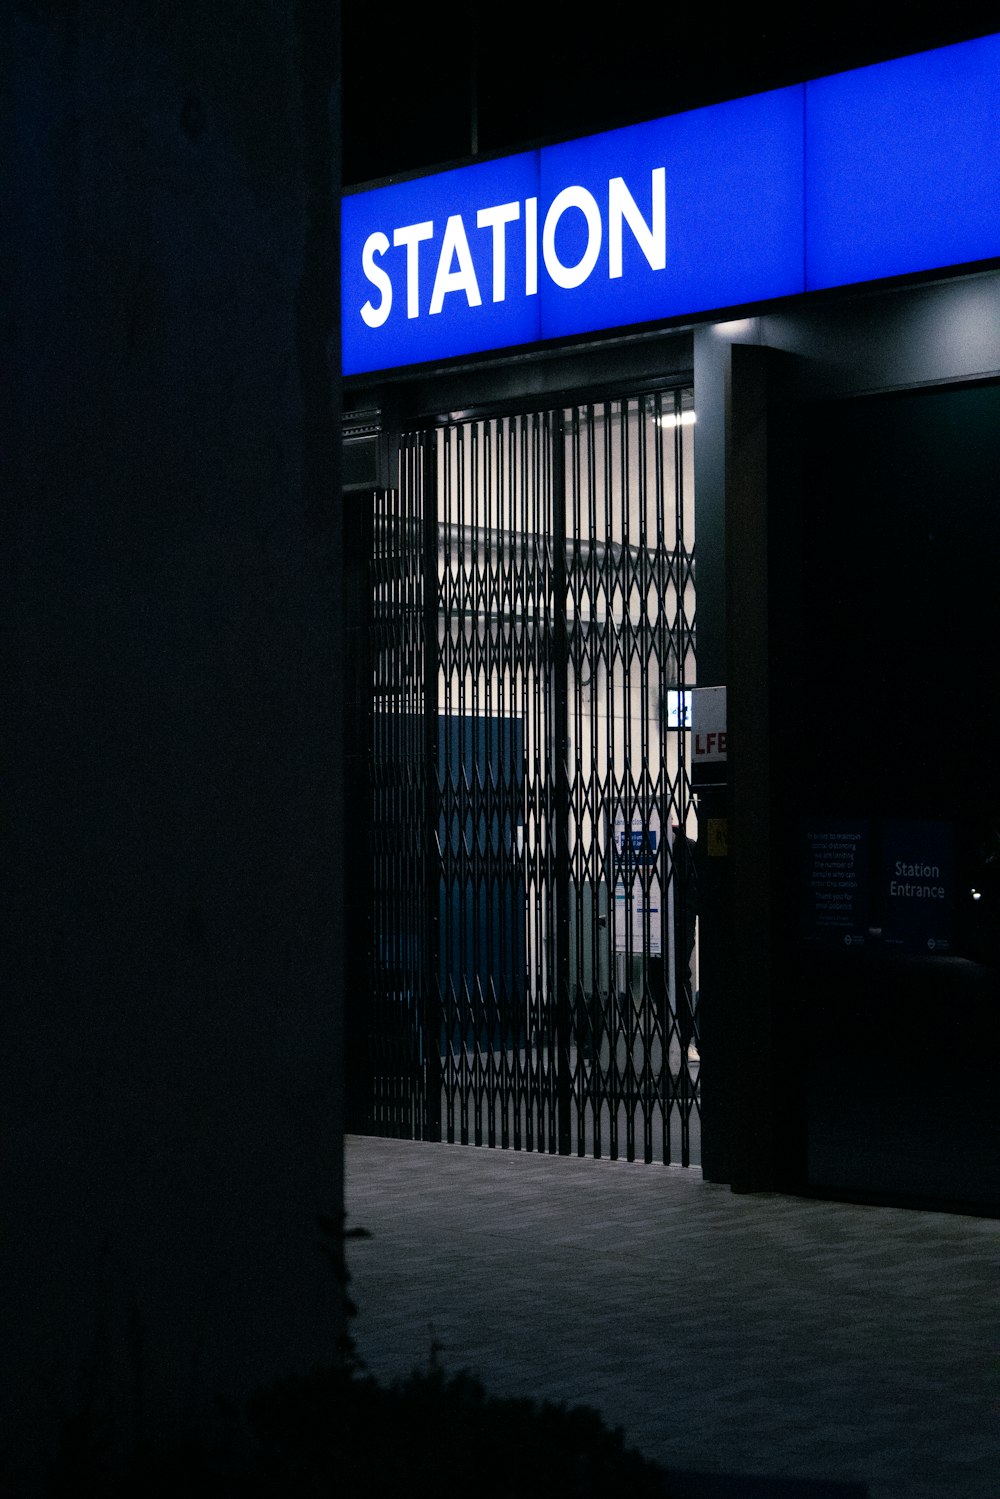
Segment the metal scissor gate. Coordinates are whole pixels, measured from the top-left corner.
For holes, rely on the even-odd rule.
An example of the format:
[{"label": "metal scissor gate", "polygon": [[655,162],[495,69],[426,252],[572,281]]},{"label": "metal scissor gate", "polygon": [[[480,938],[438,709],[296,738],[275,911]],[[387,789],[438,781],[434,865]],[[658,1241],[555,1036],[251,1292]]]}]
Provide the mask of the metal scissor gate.
[{"label": "metal scissor gate", "polygon": [[350,1127],[360,1132],[687,1164],[700,1158],[693,804],[687,767],[687,703],[694,672],[693,437],[690,392],[672,390],[522,415],[455,421],[403,434],[398,491],[377,492],[372,526],[371,967],[364,1021],[366,1085]]}]

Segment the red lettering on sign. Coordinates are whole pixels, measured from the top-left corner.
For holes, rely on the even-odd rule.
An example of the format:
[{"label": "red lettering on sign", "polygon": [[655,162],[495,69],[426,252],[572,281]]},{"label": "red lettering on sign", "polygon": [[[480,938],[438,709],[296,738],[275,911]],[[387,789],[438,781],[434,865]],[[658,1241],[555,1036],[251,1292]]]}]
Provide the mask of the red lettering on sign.
[{"label": "red lettering on sign", "polygon": [[709,732],[694,732],[694,754],[695,758],[701,757],[705,758],[714,757],[723,759],[727,757],[727,746],[728,738],[727,731],[713,731]]}]

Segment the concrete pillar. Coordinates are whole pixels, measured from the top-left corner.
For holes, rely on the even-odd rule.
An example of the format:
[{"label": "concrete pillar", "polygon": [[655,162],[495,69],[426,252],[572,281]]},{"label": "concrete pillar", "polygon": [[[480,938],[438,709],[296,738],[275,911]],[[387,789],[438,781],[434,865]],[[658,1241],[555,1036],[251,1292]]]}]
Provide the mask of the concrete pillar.
[{"label": "concrete pillar", "polygon": [[[782,927],[782,913],[775,911],[771,843],[773,745],[770,716],[772,655],[770,502],[776,483],[787,489],[791,464],[780,394],[780,355],[760,345],[760,320],[750,319],[700,328],[695,334],[697,619],[698,683],[727,686],[729,757],[726,788],[706,790],[699,797],[702,875],[699,882],[703,1168],[706,1177],[747,1191],[800,1184],[802,1147],[797,1088],[780,1034],[789,1000],[775,976],[774,932]],[[713,857],[706,829],[710,818],[725,822],[726,857]]]},{"label": "concrete pillar", "polygon": [[89,1410],[116,1447],[196,1421],[213,1401],[336,1356],[342,1300],[320,1246],[319,1214],[336,1219],[342,1203],[339,544],[337,218],[339,100],[336,5],[279,0],[234,7],[189,0],[151,8],[108,0],[10,6],[4,21],[0,146],[7,300],[0,332],[9,399],[2,403],[5,802],[9,837],[3,910],[3,1221],[0,1233],[4,1436],[17,1494],[28,1494],[65,1421]]}]

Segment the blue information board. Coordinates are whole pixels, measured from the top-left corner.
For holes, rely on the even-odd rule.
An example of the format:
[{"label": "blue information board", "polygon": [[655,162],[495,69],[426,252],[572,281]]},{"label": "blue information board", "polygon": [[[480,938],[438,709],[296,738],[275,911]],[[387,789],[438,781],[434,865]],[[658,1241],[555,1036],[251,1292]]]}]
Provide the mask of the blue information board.
[{"label": "blue information board", "polygon": [[882,824],[880,865],[875,895],[876,915],[882,940],[887,946],[914,951],[947,954],[953,946],[955,891],[954,827],[948,822],[891,820]]}]

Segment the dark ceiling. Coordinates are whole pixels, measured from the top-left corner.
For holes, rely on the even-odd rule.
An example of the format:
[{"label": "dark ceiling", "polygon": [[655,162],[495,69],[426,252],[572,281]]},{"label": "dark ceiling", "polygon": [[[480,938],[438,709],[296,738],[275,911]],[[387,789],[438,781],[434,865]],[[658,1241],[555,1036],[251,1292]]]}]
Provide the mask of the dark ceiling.
[{"label": "dark ceiling", "polygon": [[498,7],[398,9],[348,3],[343,8],[344,182],[359,183],[472,156],[474,129],[478,153],[500,153],[532,141],[570,138],[1000,30],[1000,4],[878,6],[796,7],[793,15],[772,0],[761,5],[684,7],[675,3],[655,7],[615,6],[599,17],[550,0],[518,1]]}]

